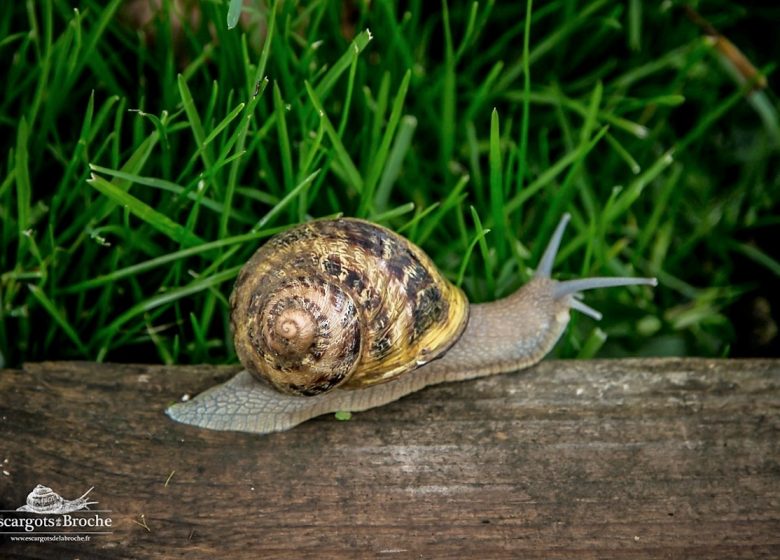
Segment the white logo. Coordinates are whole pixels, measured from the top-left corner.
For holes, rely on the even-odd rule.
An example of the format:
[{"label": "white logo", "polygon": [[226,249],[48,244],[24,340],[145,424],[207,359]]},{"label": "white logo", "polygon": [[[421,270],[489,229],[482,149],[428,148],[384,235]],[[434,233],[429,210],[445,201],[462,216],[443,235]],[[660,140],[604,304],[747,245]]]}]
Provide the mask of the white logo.
[{"label": "white logo", "polygon": [[93,535],[112,535],[113,522],[110,510],[92,510],[89,506],[99,502],[91,501],[87,497],[93,489],[92,487],[79,497],[74,499],[66,499],[49,487],[39,484],[28,494],[25,504],[13,510],[0,510],[0,536],[7,535],[12,542],[21,541],[51,542],[60,541],[89,542]]},{"label": "white logo", "polygon": [[92,501],[87,501],[86,496],[91,492],[94,487],[89,489],[80,497],[73,500],[69,500],[65,499],[48,487],[39,484],[27,495],[26,504],[17,508],[17,511],[29,512],[40,514],[64,514],[86,509],[90,505],[99,503]]}]

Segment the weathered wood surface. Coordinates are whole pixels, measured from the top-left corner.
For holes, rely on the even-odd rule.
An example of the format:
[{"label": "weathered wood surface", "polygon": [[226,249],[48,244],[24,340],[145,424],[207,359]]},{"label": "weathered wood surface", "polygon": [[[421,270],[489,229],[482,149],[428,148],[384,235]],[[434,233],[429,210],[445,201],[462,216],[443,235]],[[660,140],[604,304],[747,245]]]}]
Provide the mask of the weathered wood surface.
[{"label": "weathered wood surface", "polygon": [[348,423],[324,416],[285,433],[264,436],[200,430],[171,422],[162,411],[185,392],[194,393],[228,377],[236,368],[42,363],[0,373],[0,509],[16,509],[39,482],[72,499],[94,485],[91,497],[112,512],[114,535],[95,536],[87,543],[0,543],[0,557],[37,558],[179,557],[184,558],[467,558],[733,558],[780,557],[780,361],[722,361],[673,359],[571,362],[548,361],[526,371],[469,382],[432,387],[386,407],[354,415]]}]

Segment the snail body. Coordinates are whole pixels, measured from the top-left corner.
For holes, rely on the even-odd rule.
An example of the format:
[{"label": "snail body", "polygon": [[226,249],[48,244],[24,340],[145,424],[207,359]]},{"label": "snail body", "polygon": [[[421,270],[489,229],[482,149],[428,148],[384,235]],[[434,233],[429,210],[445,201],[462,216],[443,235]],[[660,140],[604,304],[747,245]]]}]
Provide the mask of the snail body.
[{"label": "snail body", "polygon": [[316,416],[335,411],[360,411],[386,404],[429,385],[519,370],[539,362],[552,348],[568,325],[570,308],[600,319],[600,314],[575,297],[582,291],[602,287],[657,284],[653,278],[591,278],[559,282],[549,276],[569,215],[560,221],[545,251],[533,279],[510,296],[491,303],[469,304],[463,292],[442,276],[424,252],[409,241],[383,227],[361,220],[346,218],[313,221],[276,236],[258,250],[240,272],[231,297],[231,316],[236,352],[245,369],[224,384],[213,387],[189,401],[172,405],[166,412],[173,420],[210,429],[266,433],[285,430]]}]

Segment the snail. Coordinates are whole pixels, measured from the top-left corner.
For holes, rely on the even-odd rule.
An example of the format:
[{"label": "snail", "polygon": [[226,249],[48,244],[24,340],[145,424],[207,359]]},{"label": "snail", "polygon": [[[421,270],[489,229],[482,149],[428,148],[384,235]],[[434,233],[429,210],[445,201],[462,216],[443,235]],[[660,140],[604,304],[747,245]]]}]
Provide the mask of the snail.
[{"label": "snail", "polygon": [[601,315],[578,298],[581,291],[604,287],[658,284],[654,278],[590,278],[559,282],[550,278],[553,264],[569,215],[565,214],[556,228],[532,279],[512,295],[492,303],[470,304],[462,291],[447,280],[419,247],[389,229],[363,220],[348,218],[312,221],[278,234],[258,249],[240,271],[230,299],[235,352],[245,369],[223,384],[211,388],[190,400],[172,405],[165,412],[176,421],[208,429],[266,433],[286,430],[315,416],[338,411],[361,411],[388,403],[433,384],[515,371],[536,364],[552,349],[568,324],[570,308],[599,320]]},{"label": "snail", "polygon": [[17,511],[29,512],[40,514],[63,514],[86,509],[91,505],[99,502],[87,501],[86,496],[91,492],[93,488],[91,488],[80,497],[73,500],[69,500],[65,499],[48,487],[39,484],[27,495],[26,504],[17,508]]}]

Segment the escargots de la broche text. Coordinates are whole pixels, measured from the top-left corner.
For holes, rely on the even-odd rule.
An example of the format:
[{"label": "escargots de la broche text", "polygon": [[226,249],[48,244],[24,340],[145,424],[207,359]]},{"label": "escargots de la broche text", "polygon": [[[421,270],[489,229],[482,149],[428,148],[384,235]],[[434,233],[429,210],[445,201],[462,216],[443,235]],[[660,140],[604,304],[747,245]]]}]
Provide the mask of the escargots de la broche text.
[{"label": "escargots de la broche text", "polygon": [[312,221],[277,235],[260,248],[242,268],[231,296],[231,319],[237,355],[246,370],[190,400],[172,405],[166,412],[173,420],[210,429],[266,433],[285,430],[316,416],[334,411],[360,411],[389,403],[429,385],[515,371],[536,364],[552,349],[567,325],[571,308],[599,320],[600,314],[577,298],[580,292],[589,289],[640,284],[657,285],[654,278],[590,278],[559,282],[551,278],[552,267],[569,215],[561,219],[541,259],[533,279],[510,296],[491,303],[469,304],[464,293],[445,278],[422,250],[398,234],[370,222],[348,218]]}]

